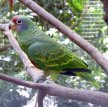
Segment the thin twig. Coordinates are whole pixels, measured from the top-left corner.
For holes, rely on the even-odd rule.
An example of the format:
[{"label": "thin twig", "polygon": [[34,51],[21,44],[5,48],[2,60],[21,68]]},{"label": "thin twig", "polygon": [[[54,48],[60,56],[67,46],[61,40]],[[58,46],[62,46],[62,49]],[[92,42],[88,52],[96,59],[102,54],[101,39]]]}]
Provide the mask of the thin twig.
[{"label": "thin twig", "polygon": [[12,48],[12,46],[10,45],[4,45],[6,46],[0,45],[0,51],[5,51],[10,48]]}]

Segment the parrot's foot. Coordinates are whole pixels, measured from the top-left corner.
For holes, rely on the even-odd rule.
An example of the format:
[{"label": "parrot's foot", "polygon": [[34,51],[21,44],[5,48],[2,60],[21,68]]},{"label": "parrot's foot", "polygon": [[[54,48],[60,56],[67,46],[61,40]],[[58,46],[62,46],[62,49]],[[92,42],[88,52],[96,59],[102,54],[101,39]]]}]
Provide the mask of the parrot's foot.
[{"label": "parrot's foot", "polygon": [[51,77],[49,76],[45,78],[48,80],[53,81]]},{"label": "parrot's foot", "polygon": [[51,84],[49,83],[54,84],[56,83],[50,79],[46,79],[43,83],[44,84]]},{"label": "parrot's foot", "polygon": [[46,81],[48,79],[44,78],[42,78],[38,80],[37,83],[42,83]]},{"label": "parrot's foot", "polygon": [[48,84],[52,83],[50,84],[55,84],[55,80],[54,82],[53,79],[50,77],[52,76],[48,76],[45,82],[44,83]]},{"label": "parrot's foot", "polygon": [[53,81],[49,75],[48,77],[42,78],[41,78],[36,82],[38,83],[49,82],[53,82]]}]

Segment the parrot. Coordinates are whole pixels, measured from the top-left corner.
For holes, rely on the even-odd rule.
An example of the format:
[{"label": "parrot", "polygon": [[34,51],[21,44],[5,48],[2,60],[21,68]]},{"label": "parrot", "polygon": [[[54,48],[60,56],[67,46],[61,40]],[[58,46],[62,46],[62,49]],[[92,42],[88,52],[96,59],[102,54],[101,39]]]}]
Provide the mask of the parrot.
[{"label": "parrot", "polygon": [[26,16],[20,15],[15,15],[10,21],[9,29],[16,31],[18,36],[17,39],[23,51],[25,52],[32,63],[33,65],[44,71],[44,74],[51,77],[53,79],[51,80],[56,80],[59,74],[63,75],[74,76],[79,76],[80,78],[85,80],[92,84],[92,85],[96,87],[101,87],[100,82],[99,82],[94,79],[94,75],[92,74],[90,69],[89,69],[87,64],[77,55],[70,50],[65,46],[62,44],[61,44],[49,36],[37,26],[35,22],[33,22],[31,18]]}]

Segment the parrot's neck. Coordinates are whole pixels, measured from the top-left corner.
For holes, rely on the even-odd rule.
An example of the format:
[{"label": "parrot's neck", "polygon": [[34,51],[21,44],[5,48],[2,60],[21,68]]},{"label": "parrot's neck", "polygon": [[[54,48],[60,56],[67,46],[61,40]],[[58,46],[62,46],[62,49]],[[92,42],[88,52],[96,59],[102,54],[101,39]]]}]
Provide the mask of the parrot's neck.
[{"label": "parrot's neck", "polygon": [[39,26],[36,26],[33,22],[26,30],[20,31],[18,33],[18,41],[21,47],[25,52],[27,48],[32,44],[36,42],[49,42],[53,40],[48,36],[41,30],[37,27]]},{"label": "parrot's neck", "polygon": [[21,40],[26,41],[34,36],[35,32],[37,32],[37,28],[38,29],[36,25],[32,24],[28,26],[27,29],[23,30],[18,32],[18,38]]}]

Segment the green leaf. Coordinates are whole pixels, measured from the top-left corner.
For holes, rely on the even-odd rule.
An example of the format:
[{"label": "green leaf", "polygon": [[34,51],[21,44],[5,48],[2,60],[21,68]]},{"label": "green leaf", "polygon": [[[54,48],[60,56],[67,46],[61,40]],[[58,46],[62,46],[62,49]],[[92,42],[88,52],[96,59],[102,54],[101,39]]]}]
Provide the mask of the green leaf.
[{"label": "green leaf", "polygon": [[78,13],[82,12],[84,6],[84,2],[87,0],[67,0],[68,5],[70,6],[74,13]]}]

